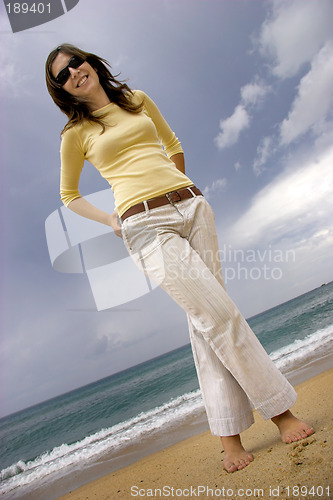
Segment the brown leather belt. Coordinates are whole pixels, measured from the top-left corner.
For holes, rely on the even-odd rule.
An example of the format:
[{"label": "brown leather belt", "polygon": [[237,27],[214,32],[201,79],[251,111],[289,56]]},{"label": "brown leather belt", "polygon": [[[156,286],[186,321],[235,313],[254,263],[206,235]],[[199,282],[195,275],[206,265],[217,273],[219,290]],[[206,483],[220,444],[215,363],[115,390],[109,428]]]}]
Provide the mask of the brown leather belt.
[{"label": "brown leather belt", "polygon": [[[149,210],[163,206],[163,205],[172,204],[172,205],[185,199],[193,197],[191,191],[196,195],[202,195],[201,191],[193,185],[183,189],[177,191],[173,191],[159,197],[151,199],[146,201]],[[145,206],[144,201],[133,206],[124,212],[120,219],[123,221],[133,215],[137,214],[146,210]]]}]

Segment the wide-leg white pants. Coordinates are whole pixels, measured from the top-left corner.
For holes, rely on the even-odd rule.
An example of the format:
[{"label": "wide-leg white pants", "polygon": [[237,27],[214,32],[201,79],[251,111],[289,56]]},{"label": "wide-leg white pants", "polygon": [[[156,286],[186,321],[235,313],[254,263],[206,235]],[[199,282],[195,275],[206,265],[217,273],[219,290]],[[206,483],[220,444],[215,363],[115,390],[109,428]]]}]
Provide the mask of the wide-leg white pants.
[{"label": "wide-leg white pants", "polygon": [[221,436],[234,435],[243,431],[253,423],[252,406],[257,409],[264,419],[268,419],[285,411],[295,403],[296,395],[295,390],[275,366],[241,314],[226,292],[223,281],[213,212],[208,202],[201,195],[184,201],[143,212],[125,219],[122,226],[124,242],[130,254],[140,269],[165,290],[187,312],[192,349],[200,386],[212,434]]}]

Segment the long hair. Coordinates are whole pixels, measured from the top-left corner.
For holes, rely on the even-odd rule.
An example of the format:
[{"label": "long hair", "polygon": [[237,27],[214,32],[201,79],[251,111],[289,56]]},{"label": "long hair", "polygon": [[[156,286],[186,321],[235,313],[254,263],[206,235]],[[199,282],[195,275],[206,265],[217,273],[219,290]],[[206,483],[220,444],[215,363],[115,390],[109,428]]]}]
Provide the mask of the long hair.
[{"label": "long hair", "polygon": [[76,98],[63,89],[63,87],[56,82],[52,72],[52,66],[56,57],[60,52],[70,56],[78,56],[91,65],[97,72],[100,83],[110,100],[126,111],[134,113],[139,113],[142,109],[142,103],[134,104],[131,98],[134,94],[127,84],[116,79],[108,68],[111,68],[110,64],[104,59],[94,54],[86,52],[68,43],[64,43],[52,51],[48,57],[45,66],[46,85],[49,93],[55,103],[68,117],[68,121],[62,132],[63,133],[70,128],[86,119],[101,125],[103,134],[106,125],[103,122],[103,116],[97,117],[91,112],[85,102]]}]

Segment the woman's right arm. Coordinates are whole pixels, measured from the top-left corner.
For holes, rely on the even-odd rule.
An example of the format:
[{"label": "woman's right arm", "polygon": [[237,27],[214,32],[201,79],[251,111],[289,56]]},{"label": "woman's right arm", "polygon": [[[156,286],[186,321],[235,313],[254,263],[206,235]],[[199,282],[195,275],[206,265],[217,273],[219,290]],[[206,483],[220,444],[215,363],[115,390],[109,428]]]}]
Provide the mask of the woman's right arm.
[{"label": "woman's right arm", "polygon": [[68,208],[79,215],[106,225],[112,227],[112,228],[117,236],[122,237],[121,226],[117,211],[115,211],[111,214],[100,209],[96,207],[90,203],[82,197],[80,197],[73,200],[68,204]]},{"label": "woman's right arm", "polygon": [[99,209],[80,196],[79,187],[79,182],[85,159],[83,144],[78,134],[73,127],[64,133],[61,145],[61,167],[60,190],[61,198],[66,207],[81,216],[101,223],[110,226],[114,231],[117,236],[122,237],[120,220],[116,211],[111,214]]}]

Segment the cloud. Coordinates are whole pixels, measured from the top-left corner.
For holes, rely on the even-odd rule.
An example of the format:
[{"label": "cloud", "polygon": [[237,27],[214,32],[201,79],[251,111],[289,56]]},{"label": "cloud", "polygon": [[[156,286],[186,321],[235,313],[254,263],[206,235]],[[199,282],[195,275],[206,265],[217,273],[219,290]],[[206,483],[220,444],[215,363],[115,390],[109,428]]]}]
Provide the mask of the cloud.
[{"label": "cloud", "polygon": [[264,98],[271,89],[271,87],[261,80],[255,77],[254,81],[246,85],[241,88],[241,94],[242,102],[244,106],[254,106],[260,104]]},{"label": "cloud", "polygon": [[[290,1],[280,0],[273,0],[272,5],[272,12],[269,18],[263,23],[261,32],[260,47],[261,54],[270,57],[272,61],[272,73],[282,79],[296,75],[305,63],[311,63],[311,68],[300,81],[297,90],[297,95],[291,105],[288,116],[280,124],[278,133],[262,139],[257,149],[257,155],[253,164],[253,169],[256,175],[260,175],[266,168],[266,161],[276,152],[278,143],[282,146],[287,146],[310,130],[315,136],[326,135],[329,125],[326,121],[332,104],[333,98],[331,90],[333,86],[333,41],[327,41],[332,35],[331,24],[328,20],[333,11],[331,3],[324,0],[321,4],[321,9],[318,9],[318,3],[311,0],[304,2],[297,0]],[[242,89],[245,100],[247,95],[246,86]],[[265,87],[264,81],[260,81],[261,87]]]},{"label": "cloud", "polygon": [[301,80],[298,89],[298,94],[291,107],[288,117],[282,123],[280,129],[280,140],[282,145],[286,145],[291,143],[309,130],[326,117],[330,110],[333,102],[333,96],[332,92],[333,84],[333,43],[328,42],[314,58],[312,62],[311,69]]},{"label": "cloud", "polygon": [[262,139],[257,149],[257,156],[253,164],[253,169],[255,173],[257,176],[261,174],[266,168],[265,166],[266,162],[273,152],[273,137],[271,137],[267,136]]},{"label": "cloud", "polygon": [[296,75],[304,64],[309,62],[318,51],[332,35],[332,31],[331,27],[333,15],[333,3],[329,0],[322,0],[319,2],[316,0],[274,0],[272,3],[272,11],[270,17],[263,24],[260,36],[259,43],[260,51],[262,55],[270,58],[273,62],[271,70],[274,75],[283,79]]},{"label": "cloud", "polygon": [[223,149],[229,147],[233,145],[237,142],[242,131],[249,127],[250,121],[250,117],[243,105],[238,105],[231,116],[225,119],[220,121],[220,128],[221,130],[215,139],[215,143],[219,149]]},{"label": "cloud", "polygon": [[[12,100],[23,95],[32,95],[31,88],[32,77],[20,62],[20,51],[24,51],[22,42],[19,40],[13,40],[3,36],[2,39],[2,46],[0,54],[0,91],[2,97],[10,98]],[[2,24],[0,21],[0,28]]]},{"label": "cloud", "polygon": [[333,218],[331,201],[333,189],[333,148],[325,153],[318,159],[314,158],[304,162],[302,167],[295,170],[295,166],[300,159],[294,158],[293,163],[280,175],[255,195],[247,212],[242,215],[230,229],[228,239],[234,244],[241,246],[257,245],[277,242],[284,239],[290,239],[296,247],[302,240],[311,238],[316,234],[321,233],[331,226]]},{"label": "cloud", "polygon": [[[327,40],[332,37],[331,22],[333,11],[333,3],[323,0],[319,9],[317,0],[272,0],[271,5],[271,12],[262,25],[259,41],[259,52],[265,57],[269,57],[272,63],[271,71],[276,76],[283,79],[296,75],[304,64],[311,62],[311,69],[301,80],[298,87],[298,93],[290,109],[288,116],[280,123],[279,138],[275,135],[270,137],[263,137],[257,149],[257,155],[253,163],[254,174],[259,175],[266,169],[265,165],[269,157],[277,150],[273,143],[280,142],[280,146],[286,146],[311,129],[316,134],[321,133],[328,125],[324,123],[330,109],[333,99],[333,43]],[[215,139],[215,143],[220,150],[230,147],[237,143],[242,132],[249,128],[253,117],[249,113],[261,104],[272,87],[256,74],[251,82],[243,86],[240,90],[241,98],[232,115],[225,119],[220,121],[220,131]]]},{"label": "cloud", "polygon": [[225,119],[220,121],[220,128],[221,130],[215,139],[215,143],[220,150],[231,146],[238,142],[241,132],[250,126],[251,117],[246,108],[252,107],[256,107],[261,104],[264,98],[271,89],[271,87],[265,84],[262,80],[255,76],[252,82],[242,87],[240,91],[241,95],[241,99],[240,104],[237,105],[232,115]]},{"label": "cloud", "polygon": [[221,191],[225,188],[227,184],[227,180],[224,178],[220,178],[216,180],[209,186],[206,186],[203,191],[204,196],[208,199],[209,199],[216,193]]}]

